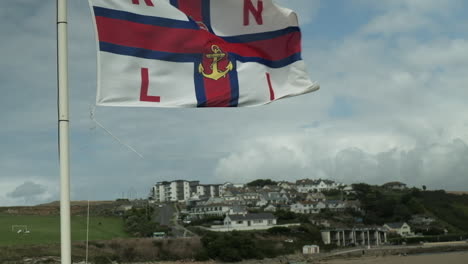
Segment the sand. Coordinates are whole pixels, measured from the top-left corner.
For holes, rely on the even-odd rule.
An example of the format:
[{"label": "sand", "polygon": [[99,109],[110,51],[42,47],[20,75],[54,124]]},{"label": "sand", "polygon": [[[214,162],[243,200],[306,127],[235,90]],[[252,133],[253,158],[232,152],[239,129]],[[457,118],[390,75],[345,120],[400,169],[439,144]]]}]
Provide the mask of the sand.
[{"label": "sand", "polygon": [[[283,259],[267,260],[252,260],[237,262],[239,264],[275,264],[298,263],[321,264],[468,264],[468,251],[461,251],[463,252],[431,253],[418,255],[398,256],[394,255],[380,256],[369,256],[340,259],[339,258],[331,260],[309,260],[309,262],[293,261],[289,262]],[[164,261],[160,262],[153,262],[137,263],[140,264],[232,264],[228,263],[213,261],[201,262],[179,261]]]},{"label": "sand", "polygon": [[430,254],[414,255],[404,256],[366,257],[346,259],[339,259],[319,262],[319,263],[330,264],[468,264],[468,252],[463,252],[441,253]]}]

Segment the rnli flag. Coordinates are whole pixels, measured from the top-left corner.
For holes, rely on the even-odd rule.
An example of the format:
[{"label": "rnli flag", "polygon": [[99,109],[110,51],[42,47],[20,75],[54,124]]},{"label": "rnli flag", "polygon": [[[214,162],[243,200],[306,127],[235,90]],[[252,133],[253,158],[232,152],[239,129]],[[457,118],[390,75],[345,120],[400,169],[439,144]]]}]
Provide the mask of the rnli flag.
[{"label": "rnli flag", "polygon": [[269,0],[89,0],[96,28],[98,49],[98,76],[97,105],[108,106],[161,107],[231,107],[261,105],[282,98],[303,94],[317,90],[320,86],[309,79],[301,54],[301,36],[296,15],[290,10],[280,7]]}]

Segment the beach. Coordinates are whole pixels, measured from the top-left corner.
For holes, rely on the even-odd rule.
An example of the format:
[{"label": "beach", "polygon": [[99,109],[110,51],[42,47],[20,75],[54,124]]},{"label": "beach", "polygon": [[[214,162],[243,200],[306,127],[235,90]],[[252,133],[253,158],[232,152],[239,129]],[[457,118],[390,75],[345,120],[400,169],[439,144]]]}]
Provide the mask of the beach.
[{"label": "beach", "polygon": [[457,252],[435,253],[415,255],[401,256],[396,255],[386,256],[373,256],[353,258],[343,259],[338,259],[316,262],[314,263],[333,264],[442,264],[468,264],[468,251],[464,251],[462,252]]},{"label": "beach", "polygon": [[[326,264],[468,264],[468,251],[459,251],[457,252],[425,253],[424,254],[408,255],[407,256],[401,255],[372,256],[354,257],[347,257],[324,260],[318,260],[310,259],[307,261],[303,259],[302,260],[296,259],[296,260],[281,258],[275,259],[253,260],[242,261],[236,263],[243,264],[281,264],[295,263]],[[162,262],[154,262],[138,263],[141,264],[152,264],[156,263],[161,264],[181,264],[185,263],[196,264],[226,264],[228,263],[214,261],[198,262],[170,261]]]}]

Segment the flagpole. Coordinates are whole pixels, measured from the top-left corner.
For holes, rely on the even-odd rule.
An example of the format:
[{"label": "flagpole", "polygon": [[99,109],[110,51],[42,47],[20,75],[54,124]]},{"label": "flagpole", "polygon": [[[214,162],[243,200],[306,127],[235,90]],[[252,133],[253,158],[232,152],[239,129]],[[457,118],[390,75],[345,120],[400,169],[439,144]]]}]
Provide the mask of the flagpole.
[{"label": "flagpole", "polygon": [[89,238],[89,222],[90,206],[90,202],[88,198],[87,209],[87,222],[86,239],[86,251],[85,260],[85,264],[88,264],[88,254]]},{"label": "flagpole", "polygon": [[69,117],[68,94],[68,53],[67,12],[67,0],[57,0],[57,71],[58,93],[58,113],[59,135],[59,152],[60,174],[60,223],[61,245],[61,264],[71,264],[71,246],[70,201],[70,175],[69,162],[70,158],[69,151]]}]

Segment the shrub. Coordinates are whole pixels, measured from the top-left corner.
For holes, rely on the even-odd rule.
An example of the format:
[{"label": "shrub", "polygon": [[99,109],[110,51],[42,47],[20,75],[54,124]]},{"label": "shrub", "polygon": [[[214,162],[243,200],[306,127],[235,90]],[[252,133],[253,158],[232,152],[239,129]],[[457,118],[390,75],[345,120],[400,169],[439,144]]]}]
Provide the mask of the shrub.
[{"label": "shrub", "polygon": [[131,261],[135,260],[136,255],[137,256],[135,248],[131,247],[127,247],[123,250],[122,255],[122,260],[125,261]]},{"label": "shrub", "polygon": [[324,252],[328,252],[338,248],[339,247],[335,244],[326,244],[328,245],[324,245],[321,247],[321,251],[323,250]]},{"label": "shrub", "polygon": [[290,233],[291,231],[291,229],[287,227],[274,227],[269,229],[268,228],[267,232],[273,234],[283,234]]},{"label": "shrub", "polygon": [[112,263],[112,260],[105,256],[95,256],[93,259],[93,263],[98,264],[108,264]]},{"label": "shrub", "polygon": [[108,245],[111,249],[115,250],[119,250],[121,248],[121,244],[116,241],[113,241],[108,244]]},{"label": "shrub", "polygon": [[206,250],[203,249],[199,251],[195,254],[194,259],[197,261],[208,261],[210,259],[209,256],[209,255]]},{"label": "shrub", "polygon": [[158,247],[159,247],[159,248],[163,246],[163,241],[161,240],[153,240],[152,242],[153,246]]},{"label": "shrub", "polygon": [[95,241],[89,241],[89,244],[98,248],[103,248],[105,245],[106,244]]}]

